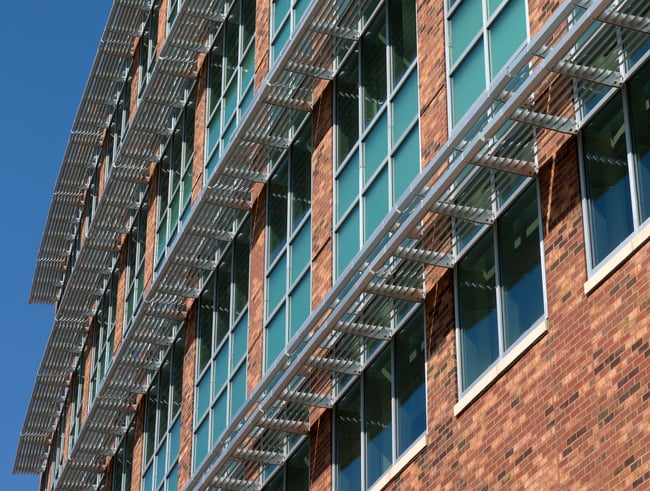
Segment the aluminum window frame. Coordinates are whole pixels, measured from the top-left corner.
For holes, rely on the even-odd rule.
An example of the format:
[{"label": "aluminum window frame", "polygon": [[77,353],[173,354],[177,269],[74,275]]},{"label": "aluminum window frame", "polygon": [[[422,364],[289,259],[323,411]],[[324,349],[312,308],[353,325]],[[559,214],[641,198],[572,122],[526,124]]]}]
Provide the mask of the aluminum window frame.
[{"label": "aluminum window frame", "polygon": [[[351,215],[358,214],[359,241],[355,255],[374,231],[366,228],[366,198],[385,170],[387,176],[388,198],[387,196],[388,211],[397,201],[401,192],[396,192],[395,163],[396,157],[413,133],[417,131],[418,145],[418,156],[421,154],[420,142],[419,107],[420,109],[419,89],[418,51],[416,38],[416,52],[409,66],[395,80],[393,72],[393,61],[394,53],[393,34],[390,28],[390,0],[381,0],[365,21],[364,29],[354,46],[338,64],[339,70],[356,55],[357,59],[356,67],[358,84],[357,137],[345,156],[339,157],[339,132],[337,118],[339,111],[337,107],[337,89],[339,74],[334,79],[333,115],[334,125],[334,157],[333,188],[334,192],[333,221],[334,246],[333,251],[333,275],[335,280],[343,272],[354,255],[352,254],[346,264],[340,264],[339,246],[341,241],[339,235],[348,221],[356,219]],[[385,44],[386,54],[385,58],[386,88],[385,101],[377,108],[373,117],[366,124],[365,120],[365,90],[363,68],[363,38],[379,15],[384,13]],[[404,87],[411,81],[411,77],[415,77],[417,94],[417,113],[399,136],[389,134],[394,126],[396,110],[394,106]],[[366,143],[373,131],[381,122],[385,115],[387,131],[386,139],[386,154],[369,177],[364,175],[366,164]],[[339,181],[349,165],[355,165],[359,165],[358,176],[358,191],[345,210],[339,211],[340,194]],[[421,171],[421,163],[417,161],[417,172]]]},{"label": "aluminum window frame", "polygon": [[[187,98],[184,107],[172,117],[171,126],[171,135],[161,150],[161,155],[157,168],[158,178],[154,265],[157,270],[164,261],[172,245],[182,229],[191,209],[192,195],[192,184],[195,134],[196,88],[186,89]],[[174,184],[170,178],[170,168],[178,169],[178,178]],[[180,134],[180,151],[176,156],[175,139],[176,134]],[[177,216],[172,221],[173,209],[176,203],[178,207]],[[163,182],[167,183],[167,188],[163,189]],[[163,179],[164,171],[169,175]],[[162,196],[166,205],[162,207]],[[172,160],[178,156],[178,163]],[[189,181],[189,189],[185,189]]]},{"label": "aluminum window frame", "polygon": [[[194,387],[195,402],[193,410],[192,445],[192,470],[198,468],[200,462],[196,461],[198,440],[198,434],[203,424],[207,424],[208,447],[205,452],[206,456],[214,446],[215,438],[220,435],[213,435],[216,415],[215,408],[222,396],[226,396],[226,420],[223,425],[225,429],[241,406],[232,408],[232,389],[235,378],[242,372],[245,378],[244,387],[248,379],[248,356],[249,302],[251,229],[250,218],[234,227],[234,239],[221,251],[218,264],[214,270],[203,283],[203,287],[199,299],[196,336],[197,342]],[[218,328],[218,279],[219,269],[228,261],[229,269],[228,329],[221,340],[217,342]],[[200,320],[201,312],[201,299],[208,288],[212,289],[212,301],[210,347],[209,359],[201,367],[201,349],[202,337]],[[237,255],[239,247],[246,247],[240,240],[247,242],[246,256],[248,263],[248,272],[246,302],[240,312],[236,312],[236,295]],[[218,367],[218,358],[223,349],[227,349],[227,373],[224,382],[219,389],[215,389],[216,371]],[[233,361],[233,349],[238,327],[246,330],[246,348],[241,359]],[[199,413],[199,403],[201,384],[206,379],[209,392],[209,402],[203,413]]]},{"label": "aluminum window frame", "polygon": [[[312,290],[311,265],[311,247],[313,243],[312,215],[313,179],[313,163],[311,159],[309,163],[310,195],[309,210],[305,212],[303,217],[293,226],[292,220],[293,208],[293,175],[295,166],[293,157],[294,149],[302,135],[308,131],[310,140],[306,147],[309,154],[313,153],[313,138],[312,117],[307,117],[296,130],[291,132],[290,137],[293,142],[277,159],[278,163],[268,181],[266,201],[266,226],[264,284],[264,336],[263,371],[267,370],[276,360],[269,358],[268,330],[273,321],[284,308],[285,312],[284,327],[284,347],[292,336],[291,327],[292,321],[290,308],[292,296],[301,285],[302,281],[309,275],[309,285],[310,299],[309,312],[311,312],[311,296]],[[284,234],[284,243],[274,251],[270,251],[270,243],[269,239],[271,226],[270,210],[271,200],[270,192],[272,179],[285,164],[287,172],[286,218]],[[310,256],[305,267],[292,280],[293,249],[296,241],[308,226],[309,230]],[[285,261],[285,287],[284,294],[273,308],[269,307],[271,275],[280,267],[283,260]],[[273,252],[275,257],[270,257]]]},{"label": "aluminum window frame", "polygon": [[[490,0],[480,0],[482,9],[481,15],[482,23],[481,27],[455,61],[452,61],[451,51],[452,47],[451,34],[451,18],[465,0],[444,0],[445,31],[445,54],[447,97],[448,117],[448,126],[450,130],[459,124],[467,114],[472,105],[471,103],[465,112],[458,117],[458,121],[454,122],[454,96],[452,92],[452,81],[454,74],[458,72],[459,68],[467,59],[469,55],[479,42],[483,39],[483,54],[485,85],[480,93],[483,94],[493,80],[497,79],[500,71],[507,68],[507,64],[492,76],[491,71],[491,49],[490,30],[500,17],[503,12],[512,0],[502,0],[499,6],[490,14]],[[530,24],[530,14],[528,0],[523,0],[525,9],[525,21],[526,37],[523,43],[512,51],[510,58],[524,45],[531,39]]]},{"label": "aluminum window frame", "polygon": [[[424,308],[418,305],[413,307],[410,311],[396,322],[397,327],[391,339],[381,344],[375,343],[370,351],[365,347],[361,347],[361,357],[364,361],[362,372],[358,377],[347,376],[343,378],[344,383],[337,386],[337,401],[332,410],[332,485],[334,490],[339,488],[339,461],[337,437],[337,418],[338,408],[342,400],[355,390],[359,391],[360,463],[361,481],[359,489],[365,491],[373,488],[374,484],[381,481],[384,476],[389,475],[391,471],[399,461],[400,457],[407,454],[409,450],[428,430],[428,419],[425,415],[425,426],[421,434],[416,437],[399,453],[398,417],[397,376],[396,370],[397,338],[406,328],[411,327],[415,328],[417,317],[421,317],[420,327],[424,346],[423,350],[422,383],[424,387],[426,405],[427,380],[426,365],[427,361],[426,350],[426,321]],[[391,461],[387,468],[372,481],[368,482],[367,453],[366,408],[368,404],[365,397],[366,373],[373,363],[386,353],[390,350],[391,384],[390,408],[391,416]]]},{"label": "aluminum window frame", "polygon": [[[548,317],[548,305],[544,248],[542,223],[541,200],[539,183],[537,179],[533,180],[525,179],[511,193],[505,201],[499,205],[497,200],[492,200],[494,219],[493,223],[489,225],[483,225],[467,244],[459,252],[453,268],[454,282],[455,343],[456,344],[457,382],[459,400],[465,394],[469,393],[473,387],[480,385],[482,380],[490,370],[511,352],[516,350],[520,342],[525,338],[527,333],[533,330]],[[539,237],[540,269],[542,285],[542,313],[538,319],[524,329],[517,338],[509,347],[505,348],[505,323],[503,309],[503,285],[501,281],[499,238],[498,224],[499,220],[511,207],[516,200],[528,190],[530,186],[534,186],[537,209],[538,233]],[[465,388],[463,382],[462,328],[460,324],[460,295],[458,283],[458,266],[464,257],[472,251],[477,243],[491,234],[493,238],[493,246],[495,277],[495,290],[498,344],[498,356],[473,380]]]},{"label": "aluminum window frame", "polygon": [[[629,60],[627,52],[621,50],[619,56],[622,61],[618,66],[621,71],[630,73],[620,90],[603,91],[603,96],[594,107],[589,115],[589,119],[583,119],[578,139],[578,153],[583,221],[583,229],[588,278],[593,278],[601,268],[607,268],[607,264],[616,257],[618,253],[639,235],[641,231],[650,225],[650,215],[643,220],[641,216],[641,196],[643,192],[639,184],[637,145],[632,139],[632,126],[629,95],[629,86],[634,77],[645,68],[650,70],[650,52],[643,56],[637,61],[633,68],[629,68]],[[585,165],[584,130],[589,124],[592,118],[596,115],[608,104],[613,101],[620,94],[625,135],[626,155],[630,194],[633,230],[616,246],[600,260],[596,260],[594,247],[593,222]],[[650,200],[650,190],[646,191]]]},{"label": "aluminum window frame", "polygon": [[[255,19],[256,5],[254,0],[236,0],[227,4],[227,10],[224,14],[226,19],[236,15],[236,23],[238,27],[237,38],[237,60],[232,74],[228,76],[228,50],[227,46],[228,26],[228,20],[224,21],[214,36],[207,58],[208,71],[205,140],[205,162],[204,183],[207,183],[227,145],[230,141],[242,117],[252,102],[255,89],[254,73],[255,69],[255,35],[254,28],[245,47],[244,45],[246,26],[245,22],[247,18],[245,8],[253,6],[252,16]],[[212,89],[214,83],[212,69],[214,56],[220,57],[219,92],[213,98]],[[234,109],[228,115],[228,97],[234,95],[228,93],[231,89],[235,91]],[[250,55],[253,61],[249,67],[245,63]],[[214,130],[216,136],[211,136]]]}]

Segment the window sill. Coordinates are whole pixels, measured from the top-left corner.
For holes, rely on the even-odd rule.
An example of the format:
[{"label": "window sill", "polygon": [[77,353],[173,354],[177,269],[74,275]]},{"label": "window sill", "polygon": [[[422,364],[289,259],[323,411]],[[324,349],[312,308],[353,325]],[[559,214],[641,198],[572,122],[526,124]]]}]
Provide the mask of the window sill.
[{"label": "window sill", "polygon": [[426,432],[414,442],[396,461],[367,491],[378,491],[382,489],[404,469],[422,449],[426,448]]},{"label": "window sill", "polygon": [[641,228],[639,232],[633,234],[616,253],[599,265],[597,269],[593,273],[584,284],[584,291],[587,296],[605,280],[624,262],[639,248],[650,238],[650,222]]},{"label": "window sill", "polygon": [[545,318],[532,328],[501,358],[495,362],[493,366],[489,369],[460,397],[458,402],[454,406],[454,416],[458,416],[463,411],[490,386],[506,371],[534,344],[547,332],[548,328],[547,320]]}]

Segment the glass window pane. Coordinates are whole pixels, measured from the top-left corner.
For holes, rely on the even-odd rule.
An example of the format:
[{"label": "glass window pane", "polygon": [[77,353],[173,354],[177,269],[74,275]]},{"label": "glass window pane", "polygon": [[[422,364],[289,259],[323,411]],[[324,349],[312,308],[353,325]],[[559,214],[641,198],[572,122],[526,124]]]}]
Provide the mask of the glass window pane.
[{"label": "glass window pane", "polygon": [[483,49],[483,43],[479,42],[470,52],[463,62],[457,69],[451,78],[452,102],[452,124],[457,123],[486,88],[485,75],[485,65]]},{"label": "glass window pane", "polygon": [[214,397],[221,392],[227,381],[228,375],[228,344],[225,344],[221,349],[215,358],[213,380],[214,378],[212,396]]},{"label": "glass window pane", "polygon": [[395,97],[393,105],[393,124],[392,141],[394,145],[402,136],[408,127],[418,115],[419,108],[418,101],[418,73],[416,69],[401,88],[399,92]]},{"label": "glass window pane", "polygon": [[221,434],[224,430],[228,422],[227,413],[227,391],[224,391],[215,404],[213,411],[212,445],[214,445],[217,440]]},{"label": "glass window pane", "polygon": [[366,371],[364,391],[366,446],[367,451],[366,458],[366,471],[367,485],[369,486],[388,469],[392,461],[392,433],[391,390],[392,375],[391,370],[391,349],[386,349],[373,363]]},{"label": "glass window pane", "polygon": [[338,199],[337,206],[337,219],[339,220],[358,196],[359,190],[359,163],[358,159],[359,153],[357,151],[347,163],[345,167],[337,179],[337,195]]},{"label": "glass window pane", "polygon": [[290,306],[291,310],[290,317],[290,336],[293,336],[307,318],[310,312],[311,296],[311,276],[308,272],[302,279],[296,288],[292,293],[290,297]]},{"label": "glass window pane", "polygon": [[212,352],[212,326],[214,307],[214,281],[210,279],[205,290],[201,293],[201,297],[199,309],[199,327],[198,331],[199,337],[199,372],[203,369],[210,359]]},{"label": "glass window pane", "polygon": [[203,460],[207,454],[209,446],[209,419],[206,419],[201,425],[197,431],[195,437],[195,449],[193,457],[194,459],[194,468],[196,469]]},{"label": "glass window pane", "polygon": [[292,458],[288,461],[286,471],[286,490],[295,491],[305,491],[309,490],[310,480],[309,482],[310,476],[309,470],[310,466],[309,451],[309,442],[307,441],[300,446],[300,448]]},{"label": "glass window pane", "polygon": [[416,31],[416,15],[415,2],[403,0],[391,0],[389,3],[389,26],[393,50],[392,54],[393,86],[398,82],[417,54]]},{"label": "glass window pane", "polygon": [[305,128],[298,137],[297,142],[293,145],[291,153],[292,162],[291,181],[291,215],[292,231],[294,229],[311,208],[311,125],[307,124]]},{"label": "glass window pane", "polygon": [[282,351],[286,343],[285,324],[286,326],[286,313],[285,308],[282,308],[275,316],[268,325],[266,329],[266,368],[270,367]]},{"label": "glass window pane", "polygon": [[364,127],[372,120],[386,100],[386,38],[385,11],[382,10],[382,13],[376,17],[369,29],[363,36],[361,48],[362,72],[364,95]]},{"label": "glass window pane", "polygon": [[246,356],[247,348],[248,315],[249,314],[245,314],[234,329],[233,338],[233,351],[231,363],[231,370]]},{"label": "glass window pane", "polygon": [[287,234],[287,210],[288,186],[288,162],[285,160],[276,171],[269,184],[268,197],[268,224],[269,262],[272,262],[286,242]]},{"label": "glass window pane", "polygon": [[159,487],[166,474],[167,443],[166,439],[155,458],[155,474],[156,478],[155,480],[157,489]]},{"label": "glass window pane", "polygon": [[592,252],[594,265],[601,261],[633,231],[631,200],[622,105],[622,100],[619,93],[598,113],[586,127],[583,133],[583,142],[585,173],[591,232]]},{"label": "glass window pane", "polygon": [[339,229],[336,238],[337,249],[336,253],[337,269],[337,275],[341,274],[346,267],[360,248],[359,229],[359,208],[358,204],[349,215]]},{"label": "glass window pane", "polygon": [[630,116],[637,174],[637,191],[639,200],[641,223],[650,217],[650,99],[650,63],[647,63],[634,77],[630,82],[628,91],[630,102]]},{"label": "glass window pane", "polygon": [[459,263],[457,272],[458,282],[458,298],[459,324],[461,331],[461,342],[462,384],[464,390],[499,357],[497,314],[496,306],[494,253],[493,234],[488,232]]},{"label": "glass window pane", "polygon": [[419,312],[396,338],[395,347],[395,380],[397,404],[397,454],[401,455],[426,429],[426,401],[425,378],[424,327],[423,310]]},{"label": "glass window pane", "polygon": [[250,222],[247,221],[241,232],[237,237],[234,243],[234,265],[235,269],[234,280],[234,306],[235,310],[232,317],[235,318],[241,313],[248,303],[249,273],[250,266],[249,262],[250,244]]},{"label": "glass window pane", "polygon": [[178,467],[176,464],[170,473],[167,482],[167,489],[170,491],[178,489]]},{"label": "glass window pane", "polygon": [[361,426],[360,388],[358,382],[337,405],[335,419],[335,443],[337,451],[336,456],[336,488],[340,491],[355,491],[361,489],[361,444],[360,440]]},{"label": "glass window pane", "polygon": [[230,308],[231,304],[231,259],[232,249],[229,249],[218,268],[216,282],[216,300],[217,320],[215,346],[219,346],[225,338],[230,328],[231,316]]},{"label": "glass window pane", "polygon": [[170,463],[174,462],[177,459],[179,450],[180,442],[180,423],[181,419],[177,418],[173,426],[170,431],[169,442],[169,459]]},{"label": "glass window pane", "polygon": [[209,407],[211,398],[210,383],[211,375],[209,369],[199,382],[197,386],[197,390],[196,419],[200,419]]},{"label": "glass window pane", "polygon": [[269,275],[267,283],[267,297],[268,299],[267,314],[271,314],[278,304],[284,298],[286,291],[286,275],[287,271],[286,258],[286,254],[283,254],[277,262]]},{"label": "glass window pane", "polygon": [[336,79],[336,114],[337,136],[337,162],[341,163],[359,138],[358,117],[358,112],[359,108],[358,104],[359,92],[358,69],[358,57],[353,53],[342,67]]},{"label": "glass window pane", "polygon": [[415,126],[409,135],[401,144],[394,158],[394,168],[393,172],[394,192],[395,202],[397,200],[420,171],[420,156],[419,133],[419,126]]},{"label": "glass window pane", "polygon": [[294,240],[291,250],[291,263],[292,261],[290,279],[292,284],[310,263],[311,253],[311,221],[307,221]]},{"label": "glass window pane", "polygon": [[388,213],[389,207],[388,169],[385,167],[384,169],[370,186],[365,197],[365,218],[364,237],[367,240]]},{"label": "glass window pane", "polygon": [[452,15],[449,24],[451,43],[451,63],[454,64],[463,52],[469,45],[472,39],[478,34],[482,27],[482,4],[481,0],[462,0],[462,2]]},{"label": "glass window pane", "polygon": [[498,222],[498,233],[504,320],[504,341],[506,350],[511,345],[544,314],[543,292],[540,249],[540,239],[536,188],[532,184],[514,203]]},{"label": "glass window pane", "polygon": [[291,0],[275,0],[273,3],[273,19],[274,17],[273,26],[273,33],[277,32],[279,27],[289,12],[291,4]]},{"label": "glass window pane", "polygon": [[381,165],[386,159],[388,151],[388,136],[387,132],[388,120],[387,112],[385,110],[380,118],[373,127],[366,139],[364,143],[364,162],[365,166],[364,173],[364,183],[367,183]]},{"label": "glass window pane", "polygon": [[231,389],[231,406],[230,417],[234,416],[242,405],[243,405],[246,399],[246,367],[244,364],[233,377]]},{"label": "glass window pane", "polygon": [[527,38],[526,21],[525,0],[509,0],[509,2],[492,25],[489,31],[490,55],[490,68],[491,78],[495,77],[508,60]]}]

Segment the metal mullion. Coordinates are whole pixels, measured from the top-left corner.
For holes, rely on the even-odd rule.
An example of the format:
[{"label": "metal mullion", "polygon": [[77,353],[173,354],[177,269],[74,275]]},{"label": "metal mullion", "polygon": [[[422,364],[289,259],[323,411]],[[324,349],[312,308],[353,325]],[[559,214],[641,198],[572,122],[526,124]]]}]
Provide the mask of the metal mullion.
[{"label": "metal mullion", "polygon": [[635,151],[632,139],[632,130],[631,111],[629,102],[628,83],[621,87],[621,95],[625,134],[627,163],[633,222],[633,234],[638,232],[642,221],[640,215],[640,202],[638,194],[637,169]]},{"label": "metal mullion", "polygon": [[501,275],[500,266],[501,260],[499,252],[498,227],[498,222],[496,219],[492,227],[494,254],[495,282],[496,308],[497,310],[497,331],[499,351],[498,358],[489,364],[492,366],[498,359],[502,358],[506,350],[505,345],[505,323],[503,301],[504,290],[501,281]]}]

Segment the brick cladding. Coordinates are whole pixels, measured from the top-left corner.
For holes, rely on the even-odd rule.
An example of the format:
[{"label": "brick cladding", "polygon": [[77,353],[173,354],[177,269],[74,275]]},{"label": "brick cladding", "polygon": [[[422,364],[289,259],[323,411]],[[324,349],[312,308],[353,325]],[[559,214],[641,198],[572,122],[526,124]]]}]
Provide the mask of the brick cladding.
[{"label": "brick cladding", "polygon": [[[548,333],[456,417],[453,407],[458,398],[452,270],[436,270],[427,276],[426,312],[428,429],[426,446],[385,488],[393,490],[448,489],[599,489],[642,488],[650,485],[650,244],[645,244],[589,295],[585,295],[586,266],[576,138],[549,134],[541,149],[539,180],[548,309]],[[422,166],[429,162],[448,136],[443,2],[417,2],[418,24]],[[324,83],[314,108],[312,290],[312,307],[322,301],[332,284],[332,85]],[[262,376],[265,195],[262,186],[255,187],[252,216],[248,393]],[[193,413],[196,307],[191,308],[187,325],[184,370],[179,483],[186,482],[190,474]],[[310,449],[312,490],[332,490],[331,411],[311,413]],[[197,87],[197,116],[193,189],[194,201],[202,188],[205,105],[205,69],[201,70]],[[261,2],[257,13],[256,56],[256,87],[268,71],[268,3]],[[156,168],[152,165],[145,268],[146,289],[153,277],[156,212]],[[132,490],[139,490],[142,462],[144,398],[140,397],[136,419]],[[529,0],[530,32],[533,37],[558,3],[541,0]],[[83,415],[87,413],[91,356],[86,357]],[[92,332],[86,342],[90,353]]]}]

